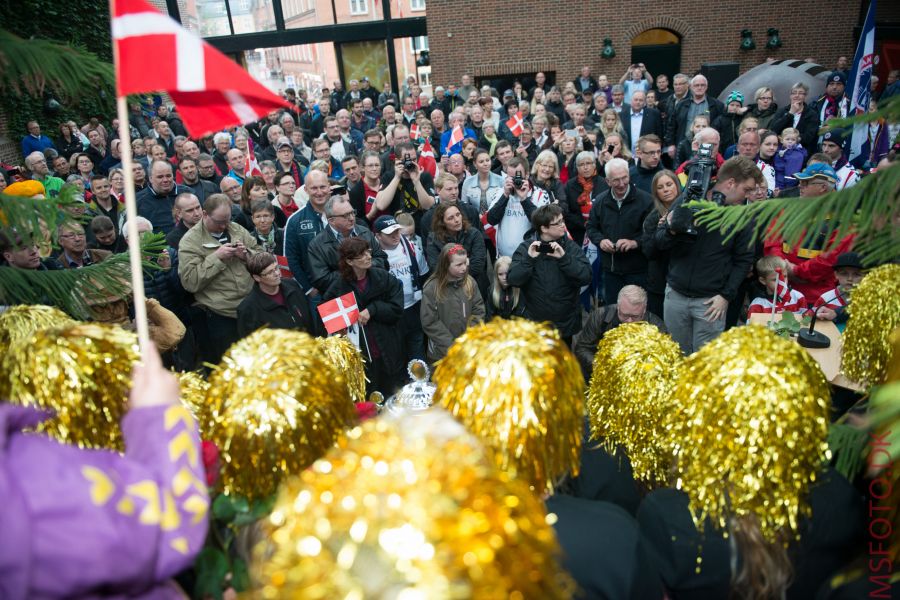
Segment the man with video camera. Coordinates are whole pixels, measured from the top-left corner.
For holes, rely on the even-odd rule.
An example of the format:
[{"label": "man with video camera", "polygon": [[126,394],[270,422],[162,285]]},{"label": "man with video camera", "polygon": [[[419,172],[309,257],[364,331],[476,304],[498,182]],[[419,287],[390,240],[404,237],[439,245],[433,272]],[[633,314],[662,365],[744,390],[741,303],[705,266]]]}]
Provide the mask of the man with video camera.
[{"label": "man with video camera", "polygon": [[719,168],[717,181],[709,188],[709,176],[713,163],[707,155],[711,148],[701,147],[684,192],[657,230],[654,241],[658,251],[668,253],[669,263],[665,295],[664,318],[666,326],[685,354],[691,354],[724,331],[727,306],[734,298],[739,285],[753,264],[754,250],[751,244],[751,230],[749,225],[726,242],[724,234],[694,222],[692,209],[683,205],[690,201],[707,199],[719,204],[734,205],[743,203],[758,185],[765,185],[764,178],[752,159],[740,156],[729,159]]}]

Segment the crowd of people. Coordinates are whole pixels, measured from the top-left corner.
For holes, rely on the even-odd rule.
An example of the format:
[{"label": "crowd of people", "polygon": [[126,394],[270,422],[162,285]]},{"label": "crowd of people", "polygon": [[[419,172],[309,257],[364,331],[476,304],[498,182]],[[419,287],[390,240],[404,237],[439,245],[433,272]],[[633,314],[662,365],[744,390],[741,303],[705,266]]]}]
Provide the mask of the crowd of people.
[{"label": "crowd of people", "polygon": [[[693,221],[677,203],[697,169],[712,167],[705,199],[730,206],[796,196],[797,202],[847,188],[897,158],[897,123],[873,123],[863,158],[851,165],[843,151],[846,131],[820,129],[847,112],[846,71],[831,71],[824,96],[812,101],[805,83],[792,86],[788,105],[778,107],[771,87],[761,86],[750,99],[733,90],[724,104],[708,94],[704,76],[655,74],[639,63],[631,66],[616,84],[586,67],[565,86],[550,85],[543,72],[502,92],[475,85],[468,75],[427,97],[412,79],[396,94],[388,86],[379,94],[365,78],[311,97],[304,91],[286,90],[289,109],[271,112],[262,121],[191,139],[174,108],[163,102],[131,105],[129,141],[118,139],[118,121],[63,122],[54,141],[32,120],[22,141],[23,165],[0,170],[0,191],[50,201],[74,187],[76,205],[65,204],[74,217],[54,231],[1,229],[2,268],[33,270],[81,269],[127,252],[121,143],[131,144],[139,233],[164,236],[166,248],[144,275],[153,336],[167,365],[186,371],[217,363],[231,345],[262,327],[296,329],[318,336],[327,335],[320,306],[352,293],[359,319],[346,330],[364,357],[368,391],[391,395],[405,382],[409,360],[439,363],[470,326],[493,319],[517,317],[550,324],[575,355],[588,381],[599,342],[620,324],[645,321],[668,333],[688,356],[755,313],[814,314],[842,326],[853,291],[866,271],[851,234],[834,241],[824,232],[793,248],[772,232],[754,246],[749,227],[730,237]],[[669,533],[693,529],[684,495],[648,494],[638,532],[638,488],[606,452],[584,452],[581,477],[568,484],[582,490],[583,506],[563,492],[546,499],[550,510],[578,517],[559,530],[569,559],[595,557],[582,544],[581,527],[622,532],[629,553],[614,552],[601,570],[567,562],[586,597],[605,597],[615,560],[629,577],[623,597],[716,597],[759,587],[733,579],[735,567],[718,563],[702,574]],[[829,568],[793,565],[798,578],[777,583],[778,597],[809,597],[848,557],[837,551],[827,554]],[[95,321],[129,322],[128,298],[91,298]],[[161,410],[135,385],[137,415],[160,420]],[[741,539],[736,550],[721,540],[722,556],[755,564]],[[162,388],[173,384],[155,363],[147,367]],[[859,500],[828,472],[846,505]],[[179,557],[159,573],[169,577],[188,563]],[[900,93],[895,71],[881,96]],[[808,524],[829,521],[819,504]],[[671,562],[660,555],[671,539]],[[792,567],[777,564],[772,572],[789,573]],[[128,454],[116,468],[130,469]],[[720,577],[706,586],[705,573]],[[678,517],[656,529],[653,522]]]},{"label": "crowd of people", "polygon": [[[261,326],[300,328],[317,336],[325,333],[318,306],[352,291],[359,309],[359,346],[366,354],[371,390],[390,393],[403,383],[404,365],[411,359],[440,360],[453,340],[475,321],[512,315],[553,323],[570,347],[586,321],[592,332],[579,341],[585,365],[598,330],[636,315],[661,323],[688,355],[762,307],[776,311],[824,307],[819,317],[837,319],[834,309],[848,301],[853,285],[835,278],[837,263],[861,266],[849,236],[826,253],[821,235],[791,249],[775,235],[753,248],[746,230],[728,239],[704,228],[686,233],[673,209],[704,149],[715,162],[706,197],[729,206],[791,195],[806,199],[849,187],[878,165],[894,159],[892,123],[872,124],[864,155],[854,166],[844,154],[844,130],[819,131],[832,118],[847,115],[846,72],[837,68],[828,75],[825,95],[812,101],[803,82],[792,86],[788,104],[778,107],[771,86],[759,87],[751,99],[734,90],[723,103],[709,95],[705,76],[650,74],[643,64],[633,64],[616,84],[586,67],[565,86],[550,85],[543,72],[500,93],[486,85],[477,89],[468,75],[427,97],[413,79],[399,93],[377,92],[365,78],[311,97],[304,91],[286,90],[289,109],[271,112],[259,122],[191,139],[175,109],[163,103],[132,104],[129,121],[140,226],[164,235],[168,249],[159,261],[162,273],[148,274],[151,295],[186,325],[185,335],[168,359],[183,370],[217,360],[232,343]],[[44,197],[55,198],[65,186],[73,186],[83,203],[81,221],[30,240],[31,249],[17,248],[18,232],[3,236],[3,259],[10,268],[81,268],[128,250],[124,238],[124,189],[118,121],[95,118],[83,125],[63,121],[54,141],[32,120],[22,141],[24,167],[6,170],[0,186],[19,178],[41,184]],[[883,95],[898,91],[894,72]]]}]

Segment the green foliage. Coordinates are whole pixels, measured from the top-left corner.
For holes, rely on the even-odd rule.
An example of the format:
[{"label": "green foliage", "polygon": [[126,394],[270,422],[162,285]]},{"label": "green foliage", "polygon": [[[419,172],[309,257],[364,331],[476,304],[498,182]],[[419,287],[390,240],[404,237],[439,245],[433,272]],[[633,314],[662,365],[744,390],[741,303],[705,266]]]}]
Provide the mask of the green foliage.
[{"label": "green foliage", "polygon": [[876,389],[872,396],[870,404],[871,409],[870,416],[870,423],[873,430],[881,432],[887,445],[886,449],[893,461],[900,459],[900,381],[892,381]]},{"label": "green foliage", "polygon": [[274,504],[275,496],[250,503],[246,498],[238,495],[219,494],[212,502],[209,537],[195,564],[196,580],[193,597],[199,599],[210,597],[220,600],[225,590],[229,587],[240,593],[249,589],[250,581],[247,564],[242,554],[250,548],[239,548],[238,538],[241,529],[252,525],[269,514]]},{"label": "green foliage", "polygon": [[845,424],[836,423],[831,425],[828,432],[827,441],[831,453],[834,468],[849,481],[853,481],[862,470],[866,463],[866,445],[869,438],[868,430]]},{"label": "green foliage", "polygon": [[771,323],[770,327],[776,335],[785,338],[789,338],[797,334],[801,328],[806,327],[810,324],[811,320],[810,316],[804,316],[799,321],[792,312],[782,312],[780,320]]}]

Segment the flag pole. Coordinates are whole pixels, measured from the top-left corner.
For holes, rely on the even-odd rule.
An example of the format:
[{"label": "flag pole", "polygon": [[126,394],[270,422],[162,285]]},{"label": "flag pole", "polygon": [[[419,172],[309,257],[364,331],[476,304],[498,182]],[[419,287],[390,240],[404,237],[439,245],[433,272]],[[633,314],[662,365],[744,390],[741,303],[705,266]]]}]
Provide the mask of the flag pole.
[{"label": "flag pole", "polygon": [[[133,172],[133,160],[126,97],[117,94],[116,102],[119,125],[118,129],[125,189],[124,190],[125,198],[131,278],[136,326],[141,353],[145,355],[151,350],[145,297],[140,239],[137,227],[137,213]],[[119,65],[118,44],[113,40],[112,47],[114,64]],[[115,0],[110,0],[110,19],[112,24],[115,17]]]}]

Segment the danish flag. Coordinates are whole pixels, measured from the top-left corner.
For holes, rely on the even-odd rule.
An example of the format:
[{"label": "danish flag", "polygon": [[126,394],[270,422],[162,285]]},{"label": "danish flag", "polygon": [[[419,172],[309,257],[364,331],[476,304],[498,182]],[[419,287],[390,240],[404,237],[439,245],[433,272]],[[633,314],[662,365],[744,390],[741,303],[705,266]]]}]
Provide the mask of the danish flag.
[{"label": "danish flag", "polygon": [[781,268],[775,268],[776,276],[776,287],[775,294],[777,302],[786,302],[791,298],[790,289],[787,282],[787,278]]},{"label": "danish flag", "polygon": [[339,331],[346,329],[357,322],[359,318],[359,310],[353,291],[329,301],[323,303],[318,306],[318,311],[328,334],[333,334]]},{"label": "danish flag", "polygon": [[286,102],[257,82],[237,64],[143,0],[113,0],[112,36],[115,43],[117,91],[118,97],[156,91],[166,91],[176,104],[185,126],[191,136],[196,137],[234,125],[256,121],[271,110],[289,106]]},{"label": "danish flag", "polygon": [[437,164],[433,150],[429,140],[426,138],[419,150],[419,154],[418,165],[421,170],[430,174],[434,178],[437,174]]},{"label": "danish flag", "polygon": [[253,141],[248,139],[248,153],[245,162],[245,177],[258,176],[262,176],[261,169],[255,154]]},{"label": "danish flag", "polygon": [[464,133],[461,126],[456,125],[451,132],[445,152],[449,153],[451,148],[455,145],[463,141],[464,137]]},{"label": "danish flag", "polygon": [[413,141],[418,141],[419,137],[419,129],[418,124],[414,122],[411,125],[409,129],[410,136]]},{"label": "danish flag", "polygon": [[524,123],[522,112],[518,112],[510,118],[506,123],[511,132],[514,136],[519,137],[523,131],[523,127]]}]

